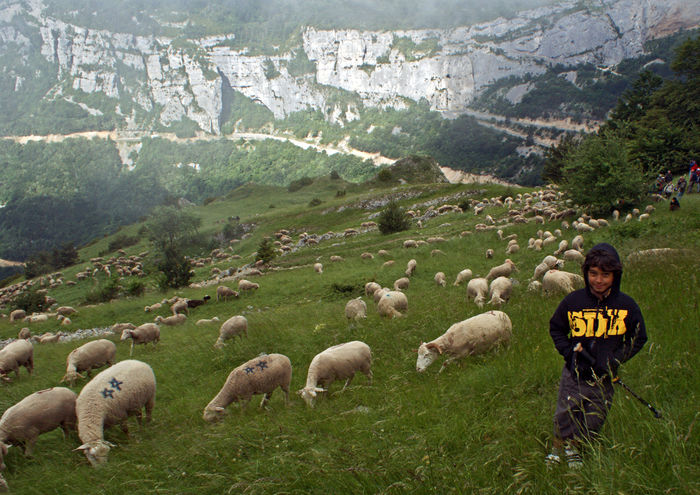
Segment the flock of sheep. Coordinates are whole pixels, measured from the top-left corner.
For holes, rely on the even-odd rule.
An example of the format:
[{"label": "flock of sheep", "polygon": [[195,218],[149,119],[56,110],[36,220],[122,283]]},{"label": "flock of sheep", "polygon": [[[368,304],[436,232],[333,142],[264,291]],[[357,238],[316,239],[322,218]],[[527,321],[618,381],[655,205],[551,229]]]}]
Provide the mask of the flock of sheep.
[{"label": "flock of sheep", "polygon": [[[108,339],[97,339],[75,349],[67,356],[64,380],[72,387],[76,381],[89,377],[93,369],[108,366],[85,384],[79,394],[63,386],[33,393],[5,411],[0,421],[0,462],[11,445],[24,445],[27,455],[31,452],[38,435],[60,427],[65,430],[77,427],[81,450],[93,466],[105,462],[112,445],[104,439],[104,429],[116,424],[128,433],[127,418],[133,416],[151,418],[156,392],[155,374],[149,364],[132,359],[115,363],[116,345]],[[420,344],[415,369],[420,373],[441,356],[446,357],[440,371],[451,362],[465,356],[483,353],[509,342],[512,337],[513,325],[508,315],[500,310],[513,293],[513,273],[519,270],[510,258],[491,268],[484,277],[476,277],[468,267],[457,273],[452,286],[466,285],[466,297],[480,308],[490,304],[493,309],[454,324],[434,340]],[[580,263],[583,259],[583,232],[606,226],[608,221],[582,216],[570,224],[564,219],[554,232],[540,230],[527,243],[527,249],[550,252],[534,269],[527,290],[566,293],[584,285],[581,275],[560,270],[565,262]],[[208,422],[220,419],[228,405],[235,401],[248,401],[255,395],[263,395],[261,406],[265,405],[273,391],[280,387],[288,403],[292,372],[291,360],[283,354],[262,354],[233,369],[219,392],[204,408],[203,419]],[[332,346],[316,355],[309,364],[305,386],[298,393],[308,406],[335,381],[345,380],[344,391],[358,371],[372,381],[372,351],[365,342],[352,341]],[[567,216],[553,203],[560,198],[555,191],[547,189],[537,194],[505,199],[485,199],[472,204],[474,215],[481,215],[486,206],[499,203],[510,208],[519,203],[523,208],[499,221],[487,215],[487,224],[477,224],[476,231],[494,231],[499,242],[506,242],[503,253],[512,256],[520,251],[516,234],[505,236],[500,226],[531,221],[540,224]],[[172,315],[136,326],[129,323],[114,324],[112,331],[121,334],[121,341],[131,340],[130,357],[136,344],[158,344],[161,325],[178,325],[187,321],[190,310],[207,302],[208,298],[193,300],[177,297],[144,307],[145,312],[153,312],[169,304]],[[378,314],[386,318],[402,317],[408,309],[409,286],[418,266],[416,258],[407,263],[404,277],[398,278],[390,289],[370,280],[365,286],[365,296],[375,304]],[[33,370],[33,345],[24,327],[18,338],[0,350],[0,376],[9,382],[8,373],[24,367],[31,374]],[[219,348],[236,336],[247,337],[248,322],[244,315],[233,315],[222,322],[214,347]],[[221,284],[216,288],[216,301],[240,297],[240,292],[258,290],[261,285],[240,278],[237,291]],[[361,296],[348,301],[345,307],[345,317],[352,321],[367,317],[367,304]],[[443,242],[443,238],[431,238],[426,241],[405,240],[403,248],[413,249],[425,244]],[[448,279],[443,271],[434,275],[435,286],[445,287]],[[32,322],[31,316],[13,312],[10,321]],[[53,313],[64,318],[76,310],[62,306]],[[219,323],[219,317],[197,320],[197,326]],[[563,236],[571,227],[578,232],[570,243]],[[289,245],[289,233],[278,235],[282,246]],[[450,204],[450,208],[433,209],[436,214],[457,211]],[[323,277],[323,264],[315,263],[312,269]],[[495,249],[485,252],[487,258],[495,257]],[[420,212],[410,213],[421,222]],[[388,256],[388,252],[381,250],[376,256]],[[335,256],[330,261],[343,262],[342,258]],[[439,255],[441,250],[433,250],[431,255]],[[524,217],[526,208],[531,218]]]}]

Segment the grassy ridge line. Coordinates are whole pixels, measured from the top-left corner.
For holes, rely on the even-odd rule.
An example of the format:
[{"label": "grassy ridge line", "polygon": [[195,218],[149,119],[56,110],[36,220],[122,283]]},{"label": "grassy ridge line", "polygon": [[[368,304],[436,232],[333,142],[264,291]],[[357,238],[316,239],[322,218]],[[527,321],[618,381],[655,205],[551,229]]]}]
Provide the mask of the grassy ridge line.
[{"label": "grassy ridge line", "polygon": [[[643,352],[623,368],[627,383],[662,410],[667,419],[658,422],[634,400],[619,393],[600,446],[592,448],[582,473],[547,472],[542,463],[561,363],[545,329],[559,298],[526,293],[526,282],[545,253],[525,249],[526,240],[537,228],[533,225],[512,226],[507,232],[518,232],[522,251],[510,257],[521,267],[515,277],[519,284],[505,309],[515,325],[512,345],[484,356],[470,358],[438,375],[438,363],[419,376],[411,349],[443,332],[451,324],[481,311],[464,299],[464,289],[450,286],[457,272],[466,266],[483,276],[489,267],[502,262],[505,247],[491,231],[461,238],[454,235],[482,220],[470,214],[432,218],[422,230],[384,236],[372,233],[310,248],[281,259],[285,265],[306,264],[321,255],[325,270],[321,276],[306,268],[271,272],[259,279],[261,290],[230,303],[211,303],[199,308],[184,327],[164,328],[162,341],[156,349],[138,347],[134,357],[153,365],[159,384],[153,425],[140,428],[133,423],[131,440],[114,428],[105,437],[118,444],[107,465],[96,471],[73,449],[79,445],[75,435],[63,440],[57,431],[40,437],[33,459],[25,459],[16,448],[8,454],[5,478],[17,493],[155,493],[277,493],[430,493],[616,493],[694,493],[699,489],[698,439],[692,428],[697,410],[698,373],[693,361],[697,346],[698,313],[691,295],[698,294],[697,263],[692,255],[673,256],[664,262],[626,262],[623,289],[635,297],[644,311],[651,340]],[[360,375],[348,391],[323,399],[310,411],[296,396],[287,409],[276,391],[268,411],[230,406],[230,414],[220,425],[205,425],[200,417],[204,406],[219,389],[231,368],[261,352],[282,352],[293,360],[292,389],[302,388],[310,359],[326,346],[353,339],[365,340],[373,349],[375,382],[371,388]],[[647,223],[621,224],[586,235],[586,247],[603,240],[614,242],[623,257],[640,248],[694,246],[698,240],[698,196],[684,197],[683,210],[672,214],[661,207]],[[381,320],[370,301],[368,319],[352,327],[343,318],[343,307],[351,295],[336,292],[332,285],[359,285],[372,278],[387,286],[402,275],[408,258],[418,259],[418,269],[408,290],[409,310],[406,319]],[[78,343],[36,346],[36,375],[5,385],[0,405],[3,410],[31,392],[55,385],[65,371],[65,357]],[[73,323],[109,324],[133,318],[135,323],[154,317],[143,313],[143,306],[162,296],[150,293],[146,297],[81,309]],[[195,328],[195,319],[244,313],[250,320],[250,336],[216,352],[212,347],[218,328]],[[400,249],[401,240],[438,234],[451,240],[413,250]],[[383,259],[360,260],[360,252],[388,248],[397,265],[382,270]],[[448,275],[448,287],[436,289],[432,277],[439,269]],[[11,335],[17,328],[1,322],[0,335]],[[487,260],[482,256],[487,246],[496,249],[496,259]],[[118,360],[128,357],[127,344],[118,344]],[[330,253],[344,256],[345,263],[328,263]],[[182,293],[197,297],[206,291],[187,289]],[[445,256],[429,256],[437,246]]]}]

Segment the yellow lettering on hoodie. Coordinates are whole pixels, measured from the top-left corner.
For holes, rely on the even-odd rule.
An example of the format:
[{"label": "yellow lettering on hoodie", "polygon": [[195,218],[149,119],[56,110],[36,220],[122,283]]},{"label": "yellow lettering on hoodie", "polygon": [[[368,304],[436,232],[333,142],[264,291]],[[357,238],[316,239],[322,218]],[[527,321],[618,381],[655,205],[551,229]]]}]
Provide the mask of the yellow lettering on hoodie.
[{"label": "yellow lettering on hoodie", "polygon": [[594,337],[594,324],[597,317],[597,312],[589,310],[583,312],[583,317],[586,322],[586,332],[585,337]]},{"label": "yellow lettering on hoodie", "polygon": [[621,335],[625,334],[627,330],[625,323],[625,319],[628,313],[628,310],[622,309],[618,309],[616,310],[608,310],[608,314],[612,322],[608,335]]},{"label": "yellow lettering on hoodie", "polygon": [[586,331],[586,323],[583,317],[583,312],[568,312],[569,325],[570,327],[572,337],[580,337],[584,335]]}]

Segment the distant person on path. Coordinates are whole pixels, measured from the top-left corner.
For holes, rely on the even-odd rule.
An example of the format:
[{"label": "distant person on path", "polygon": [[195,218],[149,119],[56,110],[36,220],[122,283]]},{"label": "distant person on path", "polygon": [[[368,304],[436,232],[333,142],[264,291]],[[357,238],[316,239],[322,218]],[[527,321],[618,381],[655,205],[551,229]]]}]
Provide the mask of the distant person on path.
[{"label": "distant person on path", "polygon": [[693,184],[696,184],[697,190],[696,192],[700,192],[700,168],[696,168],[695,170],[691,172],[691,176],[688,185],[688,193],[692,192]]},{"label": "distant person on path", "polygon": [[672,183],[673,177],[671,170],[667,170],[667,172],[664,177],[664,182],[668,184],[668,183]]},{"label": "distant person on path", "polygon": [[693,173],[697,171],[699,167],[695,160],[691,160],[690,164],[688,182],[692,184],[691,179]]},{"label": "distant person on path", "polygon": [[647,339],[644,321],[641,311],[634,299],[620,291],[622,268],[619,256],[613,246],[603,243],[594,246],[587,254],[582,269],[586,287],[566,295],[555,311],[550,321],[550,334],[557,350],[563,356],[565,363],[561,375],[554,419],[554,435],[551,453],[545,458],[548,465],[559,464],[563,456],[570,468],[579,469],[583,462],[580,452],[581,444],[594,438],[602,427],[612,404],[614,378],[620,365],[634,356],[644,345]]}]

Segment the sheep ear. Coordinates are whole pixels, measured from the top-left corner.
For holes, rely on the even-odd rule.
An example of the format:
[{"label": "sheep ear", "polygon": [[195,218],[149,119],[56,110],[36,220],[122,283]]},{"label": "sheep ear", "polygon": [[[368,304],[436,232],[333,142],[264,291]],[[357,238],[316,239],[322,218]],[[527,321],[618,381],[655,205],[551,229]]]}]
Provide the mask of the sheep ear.
[{"label": "sheep ear", "polygon": [[117,445],[107,441],[102,441],[104,442],[102,443],[111,448],[113,448],[117,447]]},{"label": "sheep ear", "polygon": [[223,407],[218,406],[213,409],[218,412],[222,412],[226,409]]},{"label": "sheep ear", "polygon": [[318,393],[326,392],[326,389],[324,389],[320,387],[316,387],[315,386],[314,391]]},{"label": "sheep ear", "polygon": [[86,444],[84,444],[74,449],[73,450],[73,451],[88,450],[90,447],[90,445]]}]

